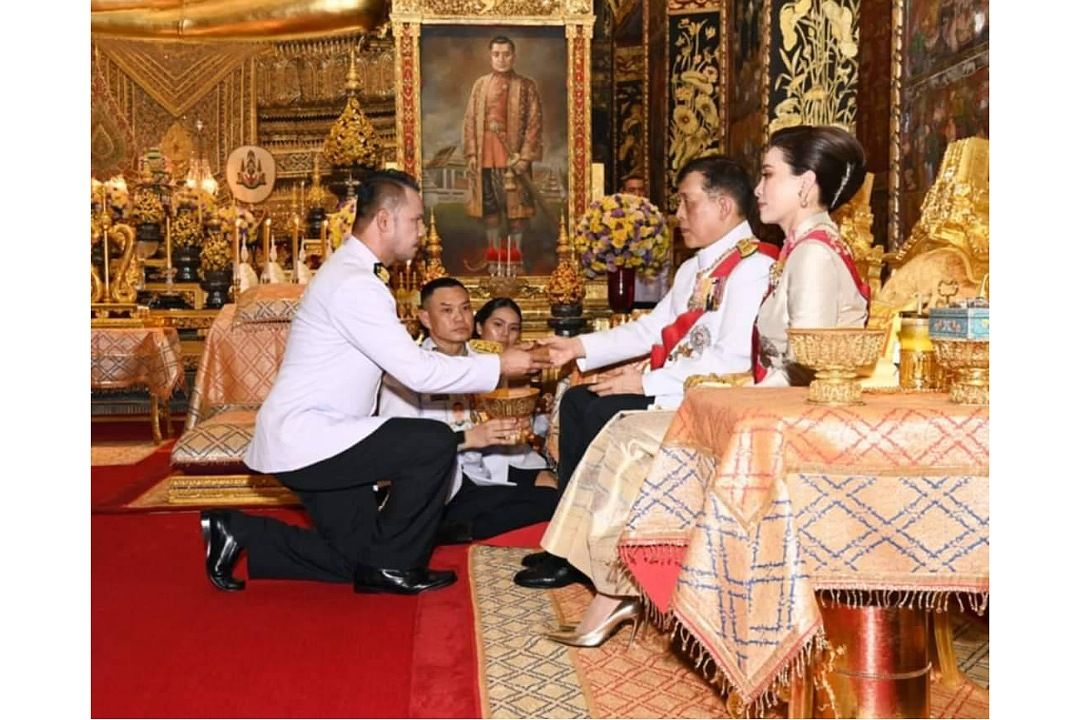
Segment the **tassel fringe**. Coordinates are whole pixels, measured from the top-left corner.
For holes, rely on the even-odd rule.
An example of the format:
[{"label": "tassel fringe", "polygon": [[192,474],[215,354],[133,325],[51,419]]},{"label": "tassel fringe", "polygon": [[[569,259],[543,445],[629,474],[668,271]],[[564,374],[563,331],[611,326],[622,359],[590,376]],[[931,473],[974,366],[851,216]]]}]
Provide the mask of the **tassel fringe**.
[{"label": "tassel fringe", "polygon": [[827,606],[839,606],[855,608],[871,606],[925,610],[937,613],[948,612],[950,601],[955,601],[960,610],[964,610],[966,601],[967,608],[979,615],[984,614],[989,603],[989,590],[978,592],[954,590],[939,591],[863,589],[821,589],[817,591],[818,599]]}]

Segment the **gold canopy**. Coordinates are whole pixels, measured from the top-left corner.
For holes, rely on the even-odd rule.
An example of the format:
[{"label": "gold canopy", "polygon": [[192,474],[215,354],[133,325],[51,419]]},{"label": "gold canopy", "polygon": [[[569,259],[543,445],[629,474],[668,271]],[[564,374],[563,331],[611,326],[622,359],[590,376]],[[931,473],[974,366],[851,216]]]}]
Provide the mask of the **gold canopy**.
[{"label": "gold canopy", "polygon": [[285,40],[371,30],[385,19],[389,3],[385,0],[91,0],[91,33],[105,36],[165,40]]}]

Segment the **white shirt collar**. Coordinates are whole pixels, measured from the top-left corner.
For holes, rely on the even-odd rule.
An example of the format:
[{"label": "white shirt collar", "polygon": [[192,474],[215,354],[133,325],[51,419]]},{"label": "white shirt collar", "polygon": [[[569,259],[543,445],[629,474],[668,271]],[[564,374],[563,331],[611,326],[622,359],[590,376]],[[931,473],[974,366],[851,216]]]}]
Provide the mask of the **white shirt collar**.
[{"label": "white shirt collar", "polygon": [[379,259],[369,247],[353,235],[351,233],[343,242],[339,249],[345,249],[356,256],[358,258],[374,267],[375,264],[381,262]]},{"label": "white shirt collar", "polygon": [[740,240],[752,237],[753,233],[748,222],[744,220],[715,242],[708,246],[699,250],[696,256],[699,270],[704,270],[710,267],[721,255],[734,246]]},{"label": "white shirt collar", "polygon": [[[430,335],[425,337],[419,346],[423,349],[435,352],[441,352],[438,348],[433,339]],[[470,356],[474,354],[472,347],[466,342],[464,345],[464,356]]]}]

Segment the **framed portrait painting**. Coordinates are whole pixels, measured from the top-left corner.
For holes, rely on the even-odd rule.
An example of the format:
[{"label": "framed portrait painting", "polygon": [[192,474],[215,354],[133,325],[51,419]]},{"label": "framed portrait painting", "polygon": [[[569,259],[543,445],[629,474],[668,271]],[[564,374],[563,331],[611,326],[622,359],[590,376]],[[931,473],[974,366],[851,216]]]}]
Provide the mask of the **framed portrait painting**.
[{"label": "framed portrait painting", "polygon": [[420,179],[428,218],[434,218],[443,248],[442,262],[450,274],[459,277],[490,275],[500,263],[513,263],[521,276],[546,276],[556,267],[556,243],[561,219],[577,217],[585,208],[589,196],[590,130],[589,50],[593,19],[591,3],[584,0],[521,0],[499,3],[486,0],[398,0],[391,15],[395,44],[398,162],[402,169]]}]

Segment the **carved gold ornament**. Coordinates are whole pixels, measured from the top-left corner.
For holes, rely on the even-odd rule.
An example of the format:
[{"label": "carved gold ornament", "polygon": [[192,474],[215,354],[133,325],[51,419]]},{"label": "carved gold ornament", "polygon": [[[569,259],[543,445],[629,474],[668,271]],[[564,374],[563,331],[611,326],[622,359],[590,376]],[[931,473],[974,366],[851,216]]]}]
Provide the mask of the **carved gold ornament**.
[{"label": "carved gold ornament", "polygon": [[585,293],[584,281],[578,269],[578,264],[575,260],[573,248],[567,233],[565,218],[560,218],[560,230],[556,249],[558,260],[557,265],[550,278],[547,289],[547,296],[552,305],[576,305],[580,303]]}]

